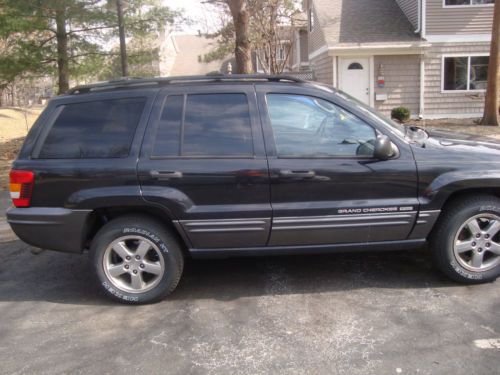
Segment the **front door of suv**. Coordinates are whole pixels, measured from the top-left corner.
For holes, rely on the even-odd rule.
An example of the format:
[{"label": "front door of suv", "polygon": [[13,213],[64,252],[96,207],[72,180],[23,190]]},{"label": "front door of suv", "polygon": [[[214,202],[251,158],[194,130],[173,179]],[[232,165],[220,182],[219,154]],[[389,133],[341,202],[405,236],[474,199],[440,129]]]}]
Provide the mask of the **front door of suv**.
[{"label": "front door of suv", "polygon": [[373,158],[373,143],[379,133],[370,122],[350,112],[334,102],[334,96],[321,95],[317,90],[293,87],[279,87],[268,85],[258,85],[257,90],[266,142],[271,183],[271,201],[273,209],[273,218],[269,246],[317,245],[349,243],[359,243],[406,239],[414,224],[418,208],[416,187],[417,179],[415,163],[408,145],[400,139],[398,155],[391,160],[381,161]]},{"label": "front door of suv", "polygon": [[185,234],[192,249],[248,247],[265,246],[269,235],[271,215],[268,169],[254,87],[250,84],[196,85],[192,84],[174,84],[161,91],[156,101],[143,143],[138,168],[143,198],[160,206],[169,211],[181,233]]}]

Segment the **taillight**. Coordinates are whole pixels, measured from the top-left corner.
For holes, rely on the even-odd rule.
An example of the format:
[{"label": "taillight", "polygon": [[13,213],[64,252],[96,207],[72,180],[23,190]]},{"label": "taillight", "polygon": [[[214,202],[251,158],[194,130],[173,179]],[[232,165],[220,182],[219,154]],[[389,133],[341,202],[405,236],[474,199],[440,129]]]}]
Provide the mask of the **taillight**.
[{"label": "taillight", "polygon": [[10,173],[10,195],[13,202],[14,206],[19,207],[29,207],[34,183],[34,174],[32,171],[16,170],[12,170]]}]

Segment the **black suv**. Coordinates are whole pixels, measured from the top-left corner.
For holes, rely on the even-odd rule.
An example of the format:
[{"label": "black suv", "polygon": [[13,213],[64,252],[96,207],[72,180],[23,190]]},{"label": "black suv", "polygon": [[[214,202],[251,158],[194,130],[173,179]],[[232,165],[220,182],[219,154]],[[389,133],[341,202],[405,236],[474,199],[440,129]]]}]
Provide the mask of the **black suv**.
[{"label": "black suv", "polygon": [[174,290],[181,276],[185,257],[261,255],[404,249],[419,248],[428,242],[439,268],[455,281],[474,283],[496,280],[500,273],[500,144],[487,140],[399,125],[332,87],[289,77],[236,75],[123,80],[77,87],[52,100],[33,126],[12,169],[10,190],[15,207],[6,214],[11,227],[23,241],[41,248],[78,253],[89,250],[98,282],[110,297],[133,304],[158,300]]}]

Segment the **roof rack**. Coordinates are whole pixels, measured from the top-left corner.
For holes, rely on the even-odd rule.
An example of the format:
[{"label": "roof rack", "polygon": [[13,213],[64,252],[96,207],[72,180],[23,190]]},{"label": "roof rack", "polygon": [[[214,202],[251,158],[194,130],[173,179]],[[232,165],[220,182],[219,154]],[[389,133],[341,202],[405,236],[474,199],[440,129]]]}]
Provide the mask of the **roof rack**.
[{"label": "roof rack", "polygon": [[66,94],[71,95],[80,94],[98,91],[102,91],[128,87],[162,86],[175,83],[194,82],[203,82],[258,81],[281,82],[286,82],[303,83],[308,82],[301,79],[290,76],[282,75],[248,74],[233,74],[229,75],[221,74],[207,74],[209,75],[187,76],[157,77],[151,78],[129,77],[125,77],[114,80],[85,85],[79,85],[67,91]]}]

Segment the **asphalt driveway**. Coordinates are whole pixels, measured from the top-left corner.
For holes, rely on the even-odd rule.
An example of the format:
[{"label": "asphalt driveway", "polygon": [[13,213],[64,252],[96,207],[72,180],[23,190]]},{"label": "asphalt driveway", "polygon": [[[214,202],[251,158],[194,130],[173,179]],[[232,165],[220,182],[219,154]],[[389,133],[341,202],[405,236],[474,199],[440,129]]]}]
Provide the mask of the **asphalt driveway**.
[{"label": "asphalt driveway", "polygon": [[452,283],[434,271],[425,252],[408,252],[194,261],[188,261],[183,279],[171,298],[154,305],[136,307],[113,304],[101,295],[90,278],[88,257],[46,251],[34,256],[30,247],[18,241],[0,244],[0,373],[52,374],[57,373],[131,374],[135,373],[190,374],[400,374],[500,374],[500,282],[477,286],[462,286]]}]

